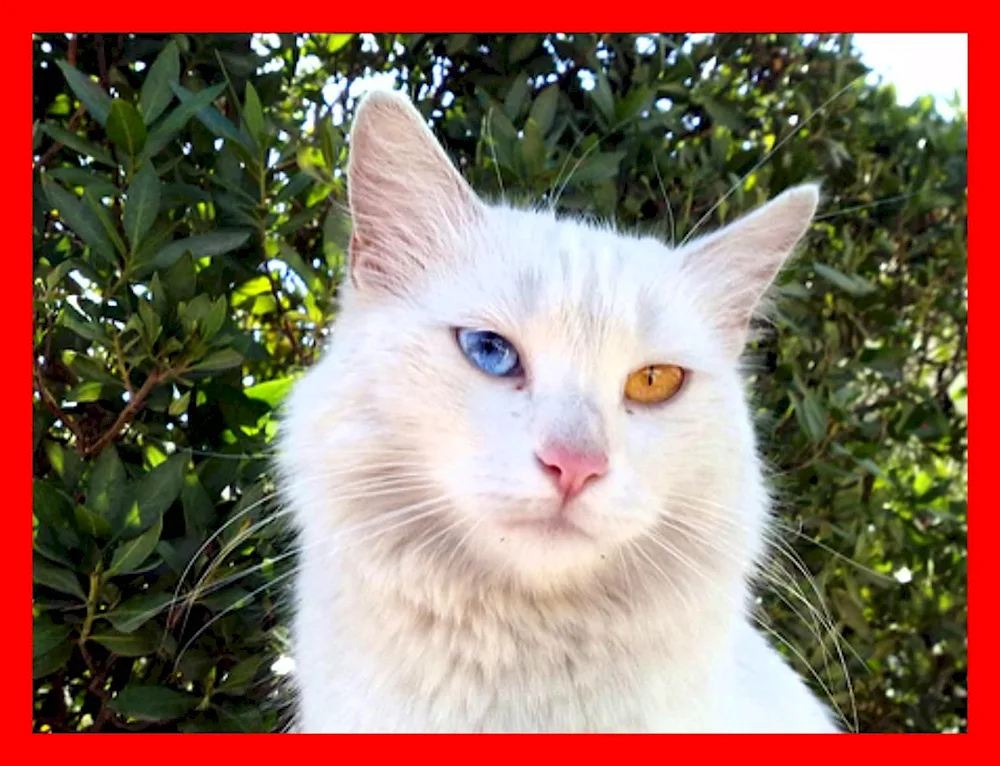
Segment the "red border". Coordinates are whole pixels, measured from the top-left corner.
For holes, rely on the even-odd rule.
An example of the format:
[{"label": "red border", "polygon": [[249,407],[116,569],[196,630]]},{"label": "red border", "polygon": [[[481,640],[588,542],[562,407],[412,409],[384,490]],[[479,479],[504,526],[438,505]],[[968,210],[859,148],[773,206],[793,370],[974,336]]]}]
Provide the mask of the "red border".
[{"label": "red border", "polygon": [[[15,117],[1,128],[5,145],[10,148],[25,166],[7,184],[5,206],[13,222],[11,241],[24,243],[24,256],[13,256],[11,281],[15,287],[9,291],[5,309],[14,329],[8,333],[8,353],[23,360],[13,366],[23,365],[22,378],[9,374],[0,377],[0,397],[7,401],[22,402],[21,409],[14,407],[9,421],[15,433],[3,453],[11,472],[18,480],[11,482],[12,506],[15,515],[13,541],[9,548],[7,560],[14,588],[10,588],[8,629],[0,633],[0,644],[4,656],[10,657],[12,682],[9,694],[0,696],[0,714],[4,731],[31,736],[30,708],[26,697],[33,688],[28,658],[31,652],[31,579],[32,559],[31,534],[32,462],[30,445],[34,420],[27,407],[29,385],[33,397],[34,388],[30,380],[33,363],[32,292],[32,263],[26,254],[34,248],[31,230],[32,198],[32,177],[29,173],[32,157],[30,123],[32,97],[31,64],[33,53],[30,35],[16,34],[12,57],[17,60],[24,56],[24,67],[8,83],[8,92],[12,102],[20,106],[14,110]],[[16,45],[24,45],[23,53],[16,53]],[[12,248],[14,253],[20,252],[20,245]],[[22,108],[24,116],[17,120]]]},{"label": "red border", "polygon": [[[186,755],[231,759],[245,754],[259,760],[294,754],[336,760],[356,755],[368,761],[379,754],[413,756],[423,744],[436,755],[448,747],[481,760],[488,751],[490,760],[518,753],[561,760],[583,755],[620,761],[648,752],[656,760],[705,755],[709,743],[716,752],[742,757],[756,753],[773,757],[775,746],[800,751],[810,763],[843,765],[845,758],[929,759],[962,757],[994,735],[989,713],[998,681],[996,651],[987,637],[976,662],[976,714],[983,724],[970,726],[970,735],[949,739],[941,735],[925,735],[919,740],[896,735],[826,740],[821,747],[800,737],[782,738],[756,736],[742,743],[725,737],[710,744],[703,736],[652,742],[648,736],[588,735],[586,742],[557,735],[525,741],[525,736],[494,737],[486,752],[481,741],[459,736],[447,739],[366,737],[363,743],[349,736],[334,744],[312,735],[278,739],[259,735],[210,735],[160,748],[127,737],[112,747],[107,737],[94,744],[90,738],[32,738],[27,696],[30,685],[30,623],[14,604],[30,586],[31,549],[15,531],[5,557],[14,587],[8,589],[0,645],[8,659],[6,691],[0,697],[0,728],[11,753],[80,759],[88,746],[103,757],[134,751],[146,764],[174,763]],[[389,19],[394,30],[416,31],[431,25],[438,32],[459,32],[501,24],[506,31],[536,31],[540,28],[571,30],[563,25],[574,20],[609,22],[607,5],[578,3],[568,15],[563,4],[504,3],[502,7],[467,4],[386,4],[380,17],[364,15],[362,5],[330,5],[328,20],[295,14],[276,19],[273,4],[246,0],[199,7],[196,19],[200,31],[235,31],[234,22],[267,18],[267,32],[302,31],[285,26],[289,21],[308,22],[315,31],[382,30]],[[986,43],[994,26],[984,12],[974,15],[963,5],[950,4],[944,19],[939,4],[917,2],[888,4],[851,0],[835,5],[837,22],[826,5],[797,5],[791,16],[733,0],[713,3],[711,19],[724,19],[742,31],[775,31],[772,24],[791,24],[798,30],[873,32],[969,32],[970,45],[970,90],[985,93],[990,52]],[[24,358],[22,377],[0,375],[0,393],[5,401],[26,402],[9,411],[5,423],[15,434],[4,440],[9,475],[17,477],[10,490],[16,530],[28,525],[31,498],[29,442],[33,425],[27,407],[31,265],[15,244],[7,256],[14,288],[5,295],[4,309],[14,328],[4,345],[7,354]],[[28,107],[31,97],[29,34],[16,31],[8,37],[25,46],[24,65],[6,84],[6,102],[15,104],[14,118],[2,121],[3,145],[27,162],[30,154]],[[627,24],[642,22],[642,28],[698,26],[706,21],[704,7],[654,4],[647,9],[628,6]],[[12,223],[12,239],[30,249],[30,183],[27,168],[6,183],[7,221]],[[999,540],[997,511],[989,506],[984,483],[975,492],[984,510],[975,522],[983,564],[975,553],[970,558],[982,582],[990,576],[987,542]],[[99,17],[112,18],[94,6],[50,1],[45,7],[46,23],[58,22],[61,28],[93,29]],[[1000,176],[995,139],[986,137],[978,149],[978,170],[970,173],[985,195]],[[982,284],[1000,282],[1000,267],[985,230],[970,228],[969,234],[982,250],[975,267]],[[166,31],[170,21],[156,5],[130,5],[126,26],[133,31]],[[1000,417],[985,398],[979,432],[1000,434]],[[24,7],[8,11],[8,24],[33,26],[41,21]],[[980,637],[992,629],[992,611],[987,604],[975,623]],[[986,96],[976,108],[986,123],[993,124],[994,101]],[[982,310],[979,321],[985,338],[990,325],[1000,334],[994,312]]]},{"label": "red border", "polygon": [[[973,579],[973,570],[979,571],[976,576],[982,583],[992,575],[986,546],[989,541],[998,539],[1000,524],[995,514],[980,513],[975,522],[976,535],[980,541],[975,549],[988,558],[980,558],[973,550],[971,533],[968,546],[969,580]],[[977,257],[975,269],[982,284],[995,283],[1000,276],[1000,267],[995,260],[988,258],[988,238],[984,228],[968,227],[969,242],[968,249],[969,282],[972,274],[972,252],[978,248],[982,255]],[[986,93],[987,36],[993,29],[969,35],[969,87],[981,93]],[[970,163],[968,178],[969,185],[977,184],[983,194],[989,195],[990,181],[1000,170],[1000,156],[992,143],[984,139],[977,151],[979,157],[977,170],[973,170]],[[977,661],[977,681],[974,687],[985,691],[994,688],[1000,679],[996,658],[987,642]],[[980,637],[997,628],[989,604],[991,593],[980,599],[984,605],[983,610],[974,621],[971,617],[971,600],[974,589],[968,586],[970,604],[969,635],[974,623]],[[991,697],[988,692],[976,701],[979,718],[984,723],[977,727],[970,725],[969,732],[989,737],[995,729],[989,725]],[[997,408],[992,406],[988,399],[984,399],[985,406],[979,417],[988,419],[980,424],[978,433],[995,433],[1000,424]],[[984,336],[997,334],[997,313],[988,302],[978,321]],[[980,108],[983,120],[992,120],[997,111],[995,104],[985,97]],[[987,495],[989,484],[979,483],[976,495],[984,509],[992,502]],[[970,193],[968,207],[986,210],[988,199],[984,198],[981,206]],[[971,508],[972,490],[970,449],[969,472],[969,499]],[[992,456],[995,443],[983,441],[980,449],[990,448]],[[970,447],[972,431],[970,427],[968,436]],[[982,359],[989,359],[984,348]],[[968,349],[971,363],[971,343]],[[969,640],[970,650],[975,642]]]}]

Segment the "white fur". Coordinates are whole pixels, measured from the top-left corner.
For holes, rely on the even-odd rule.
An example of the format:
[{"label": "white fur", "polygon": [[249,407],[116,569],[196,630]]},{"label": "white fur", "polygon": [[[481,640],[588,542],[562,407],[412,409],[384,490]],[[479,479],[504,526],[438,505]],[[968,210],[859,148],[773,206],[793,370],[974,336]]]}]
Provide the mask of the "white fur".
[{"label": "white fur", "polygon": [[[763,554],[768,505],[737,361],[749,312],[808,224],[816,203],[815,187],[795,190],[721,233],[673,251],[659,242],[544,213],[484,205],[467,188],[407,101],[390,93],[368,97],[355,120],[349,176],[354,229],[351,278],[327,353],[292,392],[281,439],[283,485],[296,520],[303,555],[295,589],[294,651],[298,692],[297,729],[310,732],[834,732],[827,710],[750,624],[748,579]],[[542,441],[554,435],[606,449],[611,470],[578,497],[573,518],[587,536],[556,535],[509,526],[511,520],[548,517],[559,497],[533,456]],[[527,374],[523,381],[489,378],[463,358],[452,333],[458,327],[493,330],[516,343]],[[636,368],[658,363],[680,364],[689,374],[681,393],[662,406],[642,407],[623,401],[624,380]]]}]

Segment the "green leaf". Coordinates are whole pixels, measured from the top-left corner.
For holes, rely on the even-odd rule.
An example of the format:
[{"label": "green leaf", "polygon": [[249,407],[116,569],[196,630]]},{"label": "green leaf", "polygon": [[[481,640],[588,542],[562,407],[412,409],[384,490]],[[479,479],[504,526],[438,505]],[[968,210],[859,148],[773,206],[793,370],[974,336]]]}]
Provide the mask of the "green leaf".
[{"label": "green leaf", "polygon": [[132,683],[127,686],[107,703],[113,709],[122,715],[135,720],[155,722],[171,720],[182,717],[197,706],[200,700],[197,696],[191,695],[163,686],[142,686]]},{"label": "green leaf", "polygon": [[121,379],[107,371],[103,366],[98,364],[88,357],[77,355],[67,365],[79,376],[84,380],[102,383],[103,387],[123,390],[124,386]]},{"label": "green leaf", "polygon": [[107,122],[107,132],[112,141],[131,158],[136,159],[147,139],[147,130],[141,116],[136,108],[131,104],[121,99],[115,99],[112,103]]},{"label": "green leaf", "polygon": [[448,39],[445,45],[446,54],[452,55],[461,51],[467,48],[473,40],[473,34],[453,34],[448,36]]},{"label": "green leaf", "polygon": [[194,261],[191,255],[186,255],[177,260],[165,273],[164,285],[171,301],[176,302],[189,300],[194,296],[196,287],[196,277]]},{"label": "green leaf", "polygon": [[[76,531],[73,514],[74,502],[63,492],[55,487],[49,482],[41,480],[35,477],[32,486],[32,513],[40,522],[39,532],[51,538],[50,542],[65,550],[76,548],[81,542]],[[69,564],[64,556],[58,555],[54,560]]]},{"label": "green leaf", "polygon": [[322,150],[317,147],[303,144],[298,147],[296,154],[296,162],[301,171],[316,180],[324,183],[328,182],[331,177],[330,172],[326,164],[326,159]]},{"label": "green leaf", "polygon": [[594,89],[590,93],[595,105],[608,124],[613,124],[615,117],[615,110],[614,97],[606,74],[603,69],[598,69],[596,73],[596,81]]},{"label": "green leaf", "polygon": [[723,104],[712,99],[702,97],[699,103],[715,124],[728,128],[735,133],[743,134],[749,129],[748,123],[737,110],[727,104]]},{"label": "green leaf", "polygon": [[[72,450],[64,447],[59,443],[55,441],[46,440],[44,449],[52,467],[62,480],[69,491],[75,491],[77,483],[84,468],[84,464],[81,458]],[[70,393],[63,398],[70,399]]]},{"label": "green leaf", "polygon": [[116,253],[115,248],[108,236],[103,225],[97,215],[80,201],[75,195],[67,191],[55,182],[49,180],[43,174],[42,185],[49,200],[59,213],[60,219],[96,253],[109,263],[116,263]]},{"label": "green leaf", "polygon": [[185,453],[178,453],[167,459],[137,481],[134,486],[135,503],[126,522],[131,534],[137,534],[146,531],[149,527],[159,521],[179,495],[183,484],[183,477],[190,459]]},{"label": "green leaf", "polygon": [[60,314],[58,323],[85,339],[106,346],[111,345],[111,340],[101,326],[95,323],[81,321],[73,311],[69,309]]},{"label": "green leaf", "polygon": [[247,82],[245,93],[245,102],[243,108],[243,116],[251,136],[259,145],[263,145],[264,131],[264,118],[261,103],[258,95],[252,83]]},{"label": "green leaf", "polygon": [[276,380],[265,381],[245,389],[244,394],[249,398],[265,402],[273,409],[277,408],[287,395],[291,389],[295,382],[295,378],[288,377]]},{"label": "green leaf", "polygon": [[335,53],[349,43],[357,34],[352,33],[343,34],[331,34],[328,39],[327,46],[327,51],[330,53]]},{"label": "green leaf", "polygon": [[234,292],[234,305],[240,305],[245,302],[245,298],[269,294],[272,288],[271,279],[267,276],[261,274],[250,279],[238,287]]},{"label": "green leaf", "polygon": [[32,574],[34,582],[62,593],[75,596],[84,601],[87,597],[76,574],[66,569],[52,565],[35,557],[32,567]]},{"label": "green leaf", "polygon": [[644,86],[635,86],[625,97],[618,102],[618,106],[616,111],[616,115],[618,122],[625,122],[637,118],[643,110],[649,109],[652,104],[654,96],[651,90]]},{"label": "green leaf", "polygon": [[206,318],[210,312],[212,307],[212,301],[205,293],[197,295],[190,303],[178,307],[178,315],[185,323],[193,326]]},{"label": "green leaf", "polygon": [[85,380],[84,382],[66,392],[66,400],[79,403],[99,401],[104,394],[104,385],[98,380]]},{"label": "green leaf", "polygon": [[529,119],[534,120],[543,136],[547,134],[551,128],[556,114],[560,93],[558,85],[552,84],[543,89],[535,99],[529,113]]},{"label": "green leaf", "polygon": [[110,538],[113,533],[111,526],[103,517],[85,506],[79,505],[74,508],[74,515],[79,528],[83,530],[94,539],[103,540]]},{"label": "green leaf", "polygon": [[213,706],[218,715],[220,731],[226,733],[266,733],[274,730],[276,723],[274,712],[269,712],[266,719],[261,709],[250,703],[237,705]]},{"label": "green leaf", "polygon": [[123,657],[140,657],[156,653],[160,649],[162,632],[153,625],[146,625],[146,629],[128,633],[121,633],[114,631],[106,631],[90,635],[89,640],[100,644],[110,651]]},{"label": "green leaf", "polygon": [[90,143],[78,135],[51,123],[43,123],[40,128],[54,140],[74,150],[84,156],[93,158],[95,161],[113,168],[117,168],[118,164],[108,152],[101,148]]},{"label": "green leaf", "polygon": [[75,546],[66,546],[59,538],[58,531],[39,525],[35,531],[32,546],[33,552],[42,556],[47,563],[52,563],[71,568],[75,567],[75,563],[66,556]]},{"label": "green leaf", "polygon": [[190,405],[191,391],[189,390],[180,397],[171,401],[170,405],[168,407],[168,414],[175,417],[178,417],[188,411]]},{"label": "green leaf", "polygon": [[32,629],[32,655],[36,658],[49,652],[65,641],[71,632],[71,628],[67,625],[56,624],[45,616],[34,619]]},{"label": "green leaf", "polygon": [[92,211],[116,249],[123,256],[127,253],[127,249],[110,215],[109,210],[102,201],[96,188],[91,186],[84,189],[83,198],[84,205]]},{"label": "green leaf", "polygon": [[209,312],[202,322],[202,337],[207,340],[215,336],[222,327],[228,315],[228,305],[226,297],[223,295],[214,301]]},{"label": "green leaf", "polygon": [[93,190],[98,198],[106,197],[115,198],[120,195],[120,190],[108,180],[90,169],[85,170],[81,168],[60,167],[46,171],[49,177],[63,182],[72,186],[80,186]]},{"label": "green leaf", "polygon": [[174,241],[163,248],[152,258],[149,267],[160,269],[168,268],[178,261],[184,253],[190,251],[195,259],[223,254],[238,248],[249,239],[251,232],[247,230],[218,230],[212,233],[198,235]]},{"label": "green leaf", "polygon": [[863,278],[857,275],[849,276],[838,270],[824,264],[817,262],[812,265],[817,274],[850,295],[860,297],[874,293],[877,288]]},{"label": "green leaf", "polygon": [[282,188],[274,198],[275,203],[290,200],[314,184],[314,179],[306,172],[299,172],[292,177]]},{"label": "green leaf", "polygon": [[851,628],[861,636],[866,637],[871,637],[871,629],[863,613],[861,605],[852,598],[845,590],[835,589],[830,594],[838,616]]},{"label": "green leaf", "polygon": [[196,373],[207,374],[215,373],[234,368],[242,364],[243,358],[241,354],[233,349],[229,348],[217,351],[209,355],[196,364],[192,366],[191,371]]},{"label": "green leaf", "polygon": [[587,183],[596,183],[613,179],[618,175],[621,162],[625,156],[626,152],[622,151],[607,153],[593,154],[582,162],[576,169],[571,171],[569,175],[569,186]]},{"label": "green leaf", "polygon": [[68,641],[64,641],[46,653],[33,657],[32,668],[32,679],[39,679],[56,672],[65,669],[72,655],[74,644]]},{"label": "green leaf", "polygon": [[154,170],[147,164],[138,172],[127,190],[127,198],[123,215],[124,228],[130,247],[130,252],[134,255],[143,238],[153,225],[158,215],[161,196],[161,183]]},{"label": "green leaf", "polygon": [[127,493],[125,488],[127,477],[125,470],[114,445],[108,445],[101,452],[94,463],[89,479],[86,497],[88,507],[106,519],[117,518],[123,510],[122,502]]},{"label": "green leaf", "polygon": [[532,54],[538,46],[539,40],[539,35],[533,35],[521,34],[515,36],[510,47],[509,60],[513,63],[517,63],[523,60]]},{"label": "green leaf", "polygon": [[103,126],[108,122],[112,99],[97,83],[65,61],[58,61],[57,63],[71,89],[91,116]]},{"label": "green leaf", "polygon": [[179,50],[176,41],[171,40],[164,47],[151,66],[142,87],[140,98],[140,108],[145,125],[149,126],[160,116],[173,100],[174,96],[171,86],[174,83],[179,83],[180,69]]},{"label": "green leaf", "polygon": [[225,612],[230,613],[243,607],[253,602],[252,593],[243,588],[234,586],[210,594],[199,599],[199,603],[205,606],[217,614]]},{"label": "green leaf", "polygon": [[288,265],[304,282],[308,290],[320,296],[325,296],[326,291],[321,280],[314,270],[309,266],[296,250],[283,240],[278,240],[278,257]]},{"label": "green leaf", "polygon": [[323,157],[323,167],[330,168],[337,166],[340,154],[340,148],[343,142],[342,136],[338,129],[334,126],[331,119],[323,119],[316,124],[315,131],[316,141]]},{"label": "green leaf", "polygon": [[486,126],[487,134],[492,137],[498,153],[503,154],[507,149],[517,138],[517,132],[513,125],[501,108],[490,102],[486,110]]},{"label": "green leaf", "polygon": [[541,174],[544,170],[545,166],[546,152],[542,133],[533,119],[529,118],[525,124],[521,146],[522,156],[526,171],[532,176]]},{"label": "green leaf", "polygon": [[217,687],[218,693],[233,695],[239,695],[251,687],[266,658],[262,655],[256,655],[243,660],[230,670],[224,680]]},{"label": "green leaf", "polygon": [[63,281],[69,273],[75,269],[80,268],[80,262],[72,259],[67,259],[54,268],[46,275],[45,280],[46,289],[51,291]]},{"label": "green leaf", "polygon": [[184,573],[198,549],[198,543],[188,538],[175,539],[171,541],[161,540],[157,547],[157,552],[161,557],[166,565],[178,575]]},{"label": "green leaf", "polygon": [[531,83],[530,79],[523,75],[516,78],[509,88],[503,104],[504,113],[510,121],[514,121],[517,119],[531,90]]},{"label": "green leaf", "polygon": [[111,563],[105,574],[106,579],[119,574],[128,574],[138,569],[154,551],[162,533],[162,517],[158,517],[150,528],[133,539],[121,543],[114,551]]},{"label": "green leaf", "polygon": [[101,614],[100,617],[109,621],[117,632],[124,634],[132,633],[161,612],[173,601],[172,592],[161,592],[142,593],[129,599],[109,611]]},{"label": "green leaf", "polygon": [[175,136],[179,131],[183,129],[199,110],[211,104],[227,88],[224,83],[200,91],[171,111],[149,134],[144,148],[139,158],[140,163],[147,160],[164,148]]},{"label": "green leaf", "polygon": [[[249,145],[244,137],[233,123],[214,107],[209,104],[198,109],[194,116],[207,128],[217,136],[235,143],[252,152],[253,147]],[[173,90],[183,104],[193,103],[198,95],[177,84],[170,84]]]},{"label": "green leaf", "polygon": [[185,478],[184,486],[181,493],[181,499],[184,511],[186,530],[189,536],[200,536],[199,540],[203,537],[216,517],[215,507],[208,494],[195,474],[188,474]]},{"label": "green leaf", "polygon": [[796,402],[796,416],[803,430],[814,443],[821,443],[826,436],[827,424],[827,412],[816,396],[810,392],[806,392],[803,397]]}]

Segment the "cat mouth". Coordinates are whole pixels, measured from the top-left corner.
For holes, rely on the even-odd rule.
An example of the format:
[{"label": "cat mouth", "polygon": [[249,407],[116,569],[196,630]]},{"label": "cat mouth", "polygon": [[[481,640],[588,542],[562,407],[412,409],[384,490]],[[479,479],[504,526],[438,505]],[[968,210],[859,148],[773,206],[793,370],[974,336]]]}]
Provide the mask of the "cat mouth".
[{"label": "cat mouth", "polygon": [[506,527],[516,530],[525,530],[549,537],[592,539],[592,537],[576,524],[562,515],[539,518],[516,519],[505,523]]}]

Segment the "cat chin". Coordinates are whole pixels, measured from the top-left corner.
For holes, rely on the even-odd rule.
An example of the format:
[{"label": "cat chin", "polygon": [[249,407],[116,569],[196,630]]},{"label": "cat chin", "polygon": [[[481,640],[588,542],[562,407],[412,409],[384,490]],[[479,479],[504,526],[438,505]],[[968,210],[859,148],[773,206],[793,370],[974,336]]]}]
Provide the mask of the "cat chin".
[{"label": "cat chin", "polygon": [[472,544],[475,554],[484,565],[495,570],[505,578],[512,578],[530,589],[550,590],[565,584],[576,583],[607,567],[622,536],[620,531],[599,523],[584,523],[556,515],[544,515],[492,520],[478,529]]},{"label": "cat chin", "polygon": [[551,592],[567,587],[576,586],[590,579],[599,571],[606,568],[610,556],[591,541],[567,537],[555,538],[536,535],[520,538],[508,535],[503,543],[499,543],[490,554],[490,566],[497,568],[498,574],[517,583],[524,591]]}]

